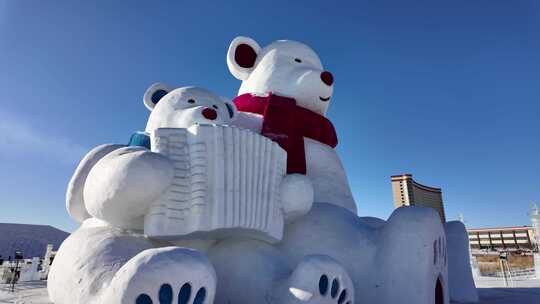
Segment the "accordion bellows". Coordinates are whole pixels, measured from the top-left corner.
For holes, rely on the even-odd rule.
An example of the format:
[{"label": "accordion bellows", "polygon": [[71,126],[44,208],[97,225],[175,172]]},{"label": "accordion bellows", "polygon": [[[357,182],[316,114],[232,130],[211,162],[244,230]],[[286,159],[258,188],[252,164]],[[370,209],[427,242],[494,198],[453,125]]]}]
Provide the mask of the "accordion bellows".
[{"label": "accordion bellows", "polygon": [[286,173],[286,153],[278,144],[259,134],[235,127],[214,125],[195,125],[189,128],[163,128],[155,130],[151,136],[151,150],[165,155],[174,163],[174,174],[173,183],[161,197],[153,203],[145,219],[144,232],[151,237],[167,239],[188,238],[205,238],[218,239],[225,238],[234,231],[234,236],[243,235],[273,242],[282,240],[284,222],[279,190],[281,181]]}]

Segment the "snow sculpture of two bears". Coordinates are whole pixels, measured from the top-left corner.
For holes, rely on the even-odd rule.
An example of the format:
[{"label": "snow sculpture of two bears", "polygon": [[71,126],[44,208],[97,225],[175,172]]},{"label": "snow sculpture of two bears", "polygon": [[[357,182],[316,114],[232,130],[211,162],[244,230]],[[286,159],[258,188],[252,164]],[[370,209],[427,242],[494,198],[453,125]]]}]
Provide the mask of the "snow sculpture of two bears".
[{"label": "snow sculpture of two bears", "polygon": [[[48,289],[51,300],[56,303],[159,303],[213,303],[216,290],[216,273],[208,256],[229,257],[243,246],[248,248],[238,263],[247,264],[251,261],[262,266],[262,258],[270,258],[264,263],[268,270],[257,274],[267,276],[266,280],[257,281],[256,298],[270,294],[277,288],[280,292],[272,296],[277,303],[287,303],[297,298],[313,298],[299,285],[306,273],[326,277],[329,287],[333,281],[342,283],[340,288],[334,287],[333,298],[338,290],[344,299],[352,299],[352,283],[343,268],[329,257],[319,256],[307,256],[294,268],[270,243],[281,240],[284,222],[293,220],[309,211],[313,200],[313,189],[307,177],[293,174],[285,175],[286,153],[274,142],[251,131],[226,126],[237,114],[234,105],[203,89],[191,87],[172,90],[162,84],[155,84],[148,89],[144,98],[145,105],[152,111],[145,131],[132,135],[129,146],[117,145],[105,145],[93,148],[80,163],[68,187],[67,196],[67,209],[72,217],[82,222],[82,226],[64,242],[58,252],[49,275]],[[201,195],[224,185],[217,182],[219,162],[209,158],[199,165],[178,156],[181,150],[197,159],[203,156],[200,143],[189,139],[208,140],[207,149],[217,140],[222,146],[227,138],[227,131],[244,146],[254,143],[260,143],[257,155],[268,155],[275,164],[281,163],[281,170],[252,170],[273,173],[257,177],[256,192],[251,191],[253,199],[261,193],[261,209],[267,209],[268,218],[254,217],[250,226],[241,221],[245,214],[239,214],[237,226],[226,226],[218,220],[223,201],[213,205],[218,211],[213,213],[200,204],[185,205],[182,210],[162,205],[168,202],[186,203],[175,199],[185,197],[174,193],[174,189],[183,192],[180,182],[189,178],[181,174],[189,167],[200,183],[201,166],[206,169],[213,165],[203,189],[192,189],[188,203],[201,201]],[[235,291],[247,285],[251,275],[237,282],[232,282]],[[220,151],[217,143],[211,157],[219,157]],[[172,136],[183,135],[185,140],[172,141]],[[248,250],[259,255],[258,259],[249,258]],[[171,220],[172,215],[186,217],[176,221]],[[263,179],[274,188],[265,189]],[[250,299],[238,294],[234,298],[240,297],[251,303]],[[213,201],[208,199],[201,202],[210,205]],[[160,212],[174,212],[164,217]],[[263,229],[262,220],[267,224],[268,230]],[[245,211],[255,213],[254,207]],[[266,160],[267,167],[272,168],[271,163]],[[289,286],[299,286],[289,291]],[[227,146],[233,150],[233,142]],[[185,142],[192,144],[180,147]],[[351,294],[347,295],[347,286]]]},{"label": "snow sculpture of two bears", "polygon": [[[334,148],[338,141],[333,128],[324,116],[333,93],[333,76],[324,70],[317,54],[306,45],[292,41],[276,41],[263,49],[251,38],[237,37],[230,45],[227,61],[231,74],[243,81],[234,105],[203,89],[187,88],[172,90],[163,85],[154,85],[145,93],[144,104],[152,110],[145,133],[134,134],[129,145],[105,145],[94,148],[82,160],[68,185],[67,198],[69,215],[83,223],[60,247],[49,275],[48,289],[51,300],[56,303],[220,303],[340,303],[449,303],[445,232],[435,211],[422,208],[398,208],[388,220],[358,217],[345,172]],[[147,224],[152,217],[169,211],[151,213],[157,210],[174,209],[167,204],[181,193],[171,196],[171,187],[186,176],[176,174],[179,160],[169,153],[154,148],[189,142],[193,138],[212,139],[207,146],[219,147],[225,136],[227,132],[243,132],[261,141],[259,133],[276,141],[287,153],[287,160],[277,177],[282,179],[280,187],[275,189],[278,214],[283,220],[282,233],[243,225],[214,229],[222,224],[213,216],[224,214],[225,209],[212,213],[211,227],[202,222],[206,211],[195,204],[190,206],[199,220],[181,227],[200,227],[201,231],[178,230],[181,222],[190,220],[182,208],[177,208],[178,220],[152,231],[160,221]],[[217,180],[196,191],[203,194],[235,178],[234,174]],[[189,145],[180,145],[183,157],[202,151]],[[169,141],[167,137],[175,130],[183,130],[182,140]],[[197,167],[190,165],[182,168],[184,172]],[[275,112],[285,114],[285,120]],[[307,123],[307,129],[297,123]],[[167,234],[170,230],[183,232]]]}]

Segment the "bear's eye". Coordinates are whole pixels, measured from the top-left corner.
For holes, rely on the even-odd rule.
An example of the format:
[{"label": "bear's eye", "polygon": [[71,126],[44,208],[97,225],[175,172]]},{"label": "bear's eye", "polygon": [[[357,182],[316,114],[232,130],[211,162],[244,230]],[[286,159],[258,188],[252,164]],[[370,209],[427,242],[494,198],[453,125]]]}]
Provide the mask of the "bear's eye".
[{"label": "bear's eye", "polygon": [[213,105],[214,110],[215,109],[218,109],[218,106],[217,105]]},{"label": "bear's eye", "polygon": [[294,61],[300,63],[302,62],[302,60],[298,58],[295,58]]},{"label": "bear's eye", "polygon": [[187,102],[191,104],[195,103],[196,101],[193,99],[188,99]]}]

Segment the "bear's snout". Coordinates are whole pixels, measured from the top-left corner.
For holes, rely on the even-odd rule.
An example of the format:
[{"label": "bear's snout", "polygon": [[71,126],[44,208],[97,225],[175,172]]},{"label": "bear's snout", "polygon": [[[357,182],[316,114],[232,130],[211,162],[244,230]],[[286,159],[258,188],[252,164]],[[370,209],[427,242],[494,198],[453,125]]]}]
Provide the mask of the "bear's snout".
[{"label": "bear's snout", "polygon": [[331,86],[332,85],[334,81],[333,76],[330,72],[326,71],[325,71],[321,73],[320,77],[323,82],[324,83],[329,86]]},{"label": "bear's snout", "polygon": [[206,119],[211,120],[215,120],[217,117],[217,112],[213,109],[209,108],[205,108],[204,110],[203,108],[202,114]]}]

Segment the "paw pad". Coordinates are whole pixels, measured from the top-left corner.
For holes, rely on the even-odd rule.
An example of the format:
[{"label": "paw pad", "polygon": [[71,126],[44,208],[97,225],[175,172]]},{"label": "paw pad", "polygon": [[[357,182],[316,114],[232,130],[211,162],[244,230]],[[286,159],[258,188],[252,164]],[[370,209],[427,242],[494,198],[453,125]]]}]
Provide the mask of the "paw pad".
[{"label": "paw pad", "polygon": [[324,273],[319,280],[319,291],[322,297],[327,297],[330,290],[329,296],[334,300],[337,300],[337,304],[348,304],[352,303],[348,300],[348,294],[346,288],[341,288],[339,279],[335,278],[333,279],[330,286],[330,282],[328,276]]},{"label": "paw pad", "polygon": [[322,296],[326,295],[326,294],[328,290],[328,278],[326,275],[322,275],[319,281],[319,290]]},{"label": "paw pad", "polygon": [[[206,298],[206,288],[204,287],[199,288],[195,295],[192,297],[192,287],[190,283],[185,283],[180,289],[178,295],[178,304],[203,304]],[[159,300],[159,304],[169,304],[173,304],[174,293],[171,284],[162,284],[159,290],[157,295]],[[142,293],[136,299],[135,304],[154,304],[154,302],[148,294]],[[158,304],[156,301],[155,304]]]}]

